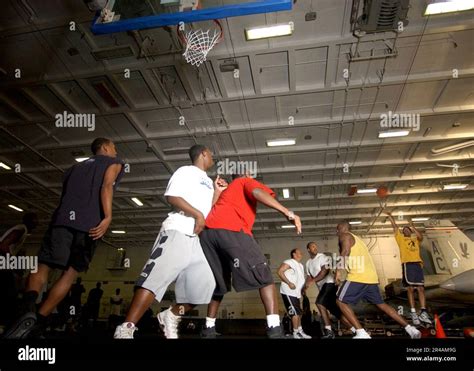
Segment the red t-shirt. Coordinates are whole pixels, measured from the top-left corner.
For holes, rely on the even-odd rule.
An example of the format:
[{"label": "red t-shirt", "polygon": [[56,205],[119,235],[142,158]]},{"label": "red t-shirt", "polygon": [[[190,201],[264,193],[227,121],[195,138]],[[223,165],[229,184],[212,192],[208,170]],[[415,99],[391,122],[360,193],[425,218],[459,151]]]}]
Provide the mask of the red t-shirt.
[{"label": "red t-shirt", "polygon": [[206,227],[213,229],[224,229],[238,232],[242,230],[247,234],[252,235],[252,228],[255,221],[257,205],[257,201],[252,193],[254,189],[261,189],[275,198],[275,193],[269,188],[263,184],[251,178],[244,177],[233,180],[225,191],[223,191],[218,200],[212,208],[206,219]]}]

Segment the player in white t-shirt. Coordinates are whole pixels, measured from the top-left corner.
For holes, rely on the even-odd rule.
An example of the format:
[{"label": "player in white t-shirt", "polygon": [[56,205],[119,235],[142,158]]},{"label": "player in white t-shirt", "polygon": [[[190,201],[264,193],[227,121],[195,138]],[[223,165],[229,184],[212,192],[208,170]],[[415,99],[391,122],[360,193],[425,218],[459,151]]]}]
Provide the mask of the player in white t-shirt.
[{"label": "player in white t-shirt", "polygon": [[303,255],[300,249],[297,248],[292,250],[290,254],[291,258],[283,262],[279,268],[277,273],[281,280],[280,292],[282,296],[284,304],[291,319],[293,327],[293,337],[296,339],[309,339],[312,337],[304,333],[301,324],[301,316],[302,312],[300,303],[300,299],[302,295],[302,290],[305,285],[305,278],[304,267],[300,262]]},{"label": "player in white t-shirt", "polygon": [[331,269],[332,263],[331,257],[319,252],[316,242],[309,242],[307,245],[307,250],[311,258],[306,263],[306,271],[307,275],[305,288],[308,288],[310,284],[314,282],[320,291],[316,300],[316,304],[323,320],[325,325],[325,332],[322,338],[327,339],[333,339],[335,336],[331,326],[330,313],[331,313],[339,319],[355,333],[355,328],[352,327],[342,314],[336,302],[337,287],[335,283],[334,275]]},{"label": "player in white t-shirt", "polygon": [[210,303],[215,286],[215,279],[202,250],[198,236],[205,226],[205,219],[213,204],[228,184],[218,177],[214,182],[207,176],[206,171],[214,165],[211,151],[203,145],[196,145],[190,148],[189,153],[193,165],[180,167],[172,176],[165,192],[166,200],[172,205],[173,209],[163,223],[153,247],[151,255],[136,283],[137,289],[124,323],[116,328],[114,338],[133,338],[133,334],[136,329],[135,325],[154,301],[161,301],[169,285],[175,281],[176,305],[158,314],[158,320],[163,329],[166,338],[178,338],[178,325],[182,315],[197,305]]}]

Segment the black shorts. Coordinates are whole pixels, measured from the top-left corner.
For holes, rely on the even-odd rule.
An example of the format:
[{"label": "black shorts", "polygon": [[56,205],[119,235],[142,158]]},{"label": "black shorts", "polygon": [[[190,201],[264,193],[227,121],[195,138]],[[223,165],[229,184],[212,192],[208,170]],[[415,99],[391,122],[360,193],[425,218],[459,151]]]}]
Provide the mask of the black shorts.
[{"label": "black shorts", "polygon": [[336,317],[339,318],[341,317],[341,312],[336,302],[337,286],[333,283],[324,283],[319,292],[318,296],[316,300],[316,304],[324,306],[328,311]]},{"label": "black shorts", "polygon": [[410,286],[424,286],[424,276],[423,269],[421,263],[417,262],[402,263],[402,275],[403,277],[402,282],[405,287]]},{"label": "black shorts", "polygon": [[65,270],[71,267],[79,272],[83,272],[87,270],[94,254],[98,241],[89,237],[88,233],[76,230],[68,227],[54,226],[50,226],[44,236],[38,256],[39,263],[45,264],[52,268],[56,268]]},{"label": "black shorts", "polygon": [[231,290],[231,284],[237,292],[252,290],[261,288],[269,285],[273,283],[273,276],[267,260],[263,254],[259,246],[252,236],[248,235],[243,232],[236,232],[223,229],[205,229],[200,235],[200,240],[203,251],[214,275],[216,283],[216,288],[213,295],[221,296]]},{"label": "black shorts", "polygon": [[295,315],[301,316],[302,312],[301,307],[299,299],[293,296],[282,294],[281,293],[285,307],[289,316],[292,317]]}]

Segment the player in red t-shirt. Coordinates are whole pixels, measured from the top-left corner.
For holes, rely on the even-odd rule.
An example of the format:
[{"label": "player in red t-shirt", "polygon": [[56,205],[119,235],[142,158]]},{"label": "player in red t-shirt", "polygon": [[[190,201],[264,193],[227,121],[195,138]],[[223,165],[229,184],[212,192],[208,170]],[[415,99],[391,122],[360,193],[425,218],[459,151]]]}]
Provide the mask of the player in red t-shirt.
[{"label": "player in red t-shirt", "polygon": [[248,175],[236,176],[214,205],[206,219],[206,228],[200,235],[200,239],[203,250],[215,277],[216,285],[212,301],[209,305],[206,320],[206,324],[201,333],[202,337],[212,338],[216,336],[215,321],[218,309],[223,297],[231,288],[231,284],[237,292],[258,289],[267,315],[267,337],[272,338],[279,338],[284,336],[281,330],[276,289],[269,265],[259,246],[251,234],[256,215],[257,203],[259,202],[282,213],[296,228],[297,233],[301,234],[301,221],[299,217],[279,203],[275,198],[275,193],[263,184],[253,179]]}]

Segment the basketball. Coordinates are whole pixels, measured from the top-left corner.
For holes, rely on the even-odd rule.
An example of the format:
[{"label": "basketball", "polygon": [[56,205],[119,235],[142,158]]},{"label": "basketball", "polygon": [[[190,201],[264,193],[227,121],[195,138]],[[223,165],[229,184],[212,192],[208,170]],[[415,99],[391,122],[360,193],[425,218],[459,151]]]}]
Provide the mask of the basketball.
[{"label": "basketball", "polygon": [[382,186],[378,188],[376,194],[377,192],[378,197],[383,198],[387,197],[389,192],[388,191],[387,187],[383,186]]}]

